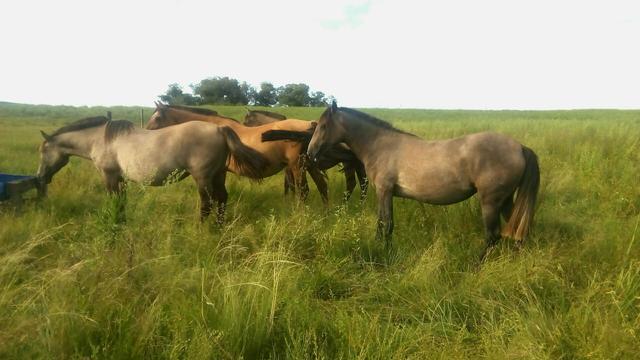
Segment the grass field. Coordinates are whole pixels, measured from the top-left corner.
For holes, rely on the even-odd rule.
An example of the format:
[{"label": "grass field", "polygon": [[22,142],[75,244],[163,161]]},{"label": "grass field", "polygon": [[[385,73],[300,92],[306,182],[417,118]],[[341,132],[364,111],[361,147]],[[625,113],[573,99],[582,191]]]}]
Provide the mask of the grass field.
[{"label": "grass field", "polygon": [[[89,162],[76,158],[53,179],[48,198],[40,203],[28,202],[19,213],[7,206],[0,207],[0,358],[243,358],[338,359],[517,358],[548,359],[603,358],[612,359],[635,358],[640,354],[640,239],[636,239],[640,217],[640,111],[453,111],[371,109],[366,111],[425,138],[445,138],[488,129],[508,134],[535,150],[540,159],[541,189],[533,232],[521,253],[516,252],[511,241],[502,241],[484,265],[477,266],[484,236],[477,199],[444,208],[395,198],[395,256],[386,262],[384,247],[374,239],[376,213],[373,189],[362,206],[355,196],[347,205],[340,202],[345,180],[337,170],[329,171],[331,207],[324,209],[314,186],[305,205],[282,197],[282,174],[256,184],[232,175],[228,176],[229,201],[226,226],[219,230],[212,220],[202,225],[197,222],[197,193],[191,179],[159,189],[128,184],[125,223],[117,222],[115,199],[107,196],[97,172]],[[39,129],[52,130],[69,121],[106,112],[106,108],[30,106],[0,103],[0,173],[34,173],[38,163]],[[316,119],[323,109],[289,108],[280,110],[293,118]],[[114,118],[127,118],[139,123],[139,108],[112,107]],[[245,108],[220,106],[218,112],[239,119]]]}]

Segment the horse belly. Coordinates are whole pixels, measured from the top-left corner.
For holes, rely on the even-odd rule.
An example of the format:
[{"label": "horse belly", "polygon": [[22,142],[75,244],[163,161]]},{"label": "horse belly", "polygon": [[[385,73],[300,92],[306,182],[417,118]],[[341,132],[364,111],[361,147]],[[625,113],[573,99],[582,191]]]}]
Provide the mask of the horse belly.
[{"label": "horse belly", "polygon": [[181,169],[175,164],[167,164],[166,161],[160,161],[156,155],[155,159],[147,159],[144,157],[138,157],[127,159],[121,159],[120,164],[124,177],[130,180],[146,185],[155,186],[159,186],[163,185],[174,178],[177,180],[182,178],[182,174],[185,171]]},{"label": "horse belly", "polygon": [[394,189],[394,195],[405,198],[412,199],[422,202],[435,205],[448,205],[460,202],[465,200],[472,196],[476,193],[476,189],[472,188],[460,189],[452,189],[452,191],[446,191],[446,189],[441,189],[438,191],[415,191],[417,190],[396,185]]},{"label": "horse belly", "polygon": [[141,184],[152,186],[161,186],[168,182],[171,178],[182,179],[181,175],[184,171],[175,170],[168,172],[158,167],[130,167],[123,169],[124,176],[129,180],[131,180]]},{"label": "horse belly", "polygon": [[[262,171],[260,178],[266,178],[272,176],[278,173],[287,166],[286,160],[281,160],[279,156],[274,156],[271,154],[262,153],[270,164]],[[234,162],[230,162],[227,168],[227,170],[237,175],[241,175],[240,170],[236,167]]]},{"label": "horse belly", "polygon": [[401,197],[413,199],[423,202],[436,205],[446,205],[456,203],[464,200],[472,196],[476,191],[475,187],[467,179],[461,178],[457,174],[453,174],[445,172],[438,172],[434,173],[428,172],[420,174],[421,176],[399,174],[397,183],[394,188],[394,194]]},{"label": "horse belly", "polygon": [[[276,164],[278,165],[272,165],[265,168],[263,172],[260,174],[260,178],[266,178],[274,175],[280,172],[285,166],[281,164]],[[227,170],[237,175],[241,175],[241,173],[236,166],[232,163],[228,166]]]}]

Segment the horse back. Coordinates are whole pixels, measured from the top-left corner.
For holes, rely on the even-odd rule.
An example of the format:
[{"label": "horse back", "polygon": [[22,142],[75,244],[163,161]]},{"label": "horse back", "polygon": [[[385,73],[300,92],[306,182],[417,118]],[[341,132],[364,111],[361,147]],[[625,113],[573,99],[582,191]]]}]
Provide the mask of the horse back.
[{"label": "horse back", "polygon": [[223,166],[226,161],[227,155],[225,140],[217,125],[195,121],[155,130],[136,129],[128,135],[116,138],[113,143],[113,147],[119,166],[127,177],[133,180],[159,186],[173,171],[186,170],[192,173],[207,169]]},{"label": "horse back", "polygon": [[446,140],[426,141],[416,137],[399,137],[394,151],[395,155],[381,165],[387,169],[376,169],[378,173],[384,173],[382,180],[395,183],[397,195],[437,204],[445,204],[454,203],[465,199],[481,188],[489,186],[497,182],[513,182],[519,179],[524,168],[524,162],[521,145],[507,136],[491,132],[483,132]]},{"label": "horse back", "polygon": [[288,119],[280,121],[270,124],[268,124],[273,126],[270,130],[280,130],[301,131],[307,131],[313,126],[313,122],[309,121],[302,120],[296,119]]}]

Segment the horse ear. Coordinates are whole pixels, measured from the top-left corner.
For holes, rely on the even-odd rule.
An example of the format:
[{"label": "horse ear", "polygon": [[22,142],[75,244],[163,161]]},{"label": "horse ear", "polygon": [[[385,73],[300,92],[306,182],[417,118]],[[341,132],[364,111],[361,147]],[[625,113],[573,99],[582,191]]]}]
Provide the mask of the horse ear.
[{"label": "horse ear", "polygon": [[331,106],[331,113],[333,114],[337,113],[338,109],[337,103],[336,100],[333,100]]},{"label": "horse ear", "polygon": [[248,114],[252,113],[251,112],[251,110],[247,107],[245,107],[247,115]]},{"label": "horse ear", "polygon": [[52,138],[52,136],[45,133],[44,131],[40,130],[40,132],[42,136],[46,141],[50,141]]}]

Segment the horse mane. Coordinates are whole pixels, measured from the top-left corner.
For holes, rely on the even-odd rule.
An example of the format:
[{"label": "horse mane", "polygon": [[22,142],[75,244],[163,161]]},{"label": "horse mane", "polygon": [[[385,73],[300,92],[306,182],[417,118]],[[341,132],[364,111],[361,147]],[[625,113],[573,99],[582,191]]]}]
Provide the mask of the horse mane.
[{"label": "horse mane", "polygon": [[220,115],[217,111],[212,110],[203,108],[198,108],[176,105],[167,105],[167,107],[172,109],[184,111],[200,115],[209,116],[213,116],[234,121],[239,123],[239,121],[233,118],[228,117]]},{"label": "horse mane", "polygon": [[261,114],[269,117],[274,118],[281,120],[286,120],[287,118],[286,116],[278,113],[264,110],[250,110],[250,112],[255,113]]},{"label": "horse mane", "polygon": [[[415,135],[396,128],[388,122],[375,117],[366,113],[354,109],[343,107],[337,109],[350,115],[355,116],[375,126],[388,130],[408,135],[415,136]],[[331,108],[327,108],[322,115],[323,117],[329,113]]]},{"label": "horse mane", "polygon": [[166,105],[170,108],[187,111],[198,114],[203,115],[218,116],[218,112],[214,110],[203,108],[192,107],[177,105]]},{"label": "horse mane", "polygon": [[114,121],[108,121],[106,126],[104,135],[105,143],[109,143],[119,136],[125,134],[129,133],[135,128],[133,123],[129,121],[125,120],[116,120]]},{"label": "horse mane", "polygon": [[65,133],[77,131],[98,126],[103,125],[109,121],[108,117],[102,116],[98,116],[94,117],[90,117],[81,119],[64,126],[56,130],[51,136],[59,135]]}]

